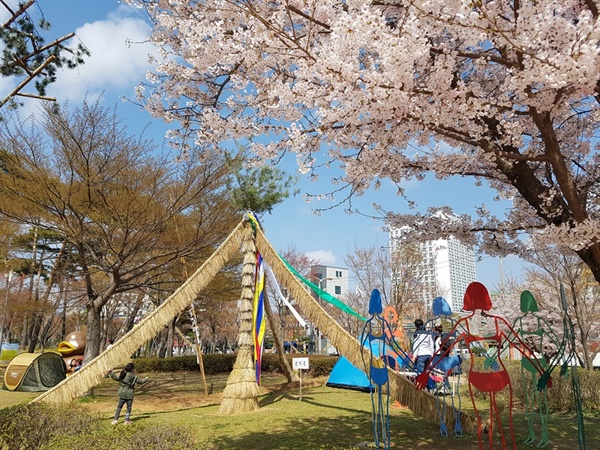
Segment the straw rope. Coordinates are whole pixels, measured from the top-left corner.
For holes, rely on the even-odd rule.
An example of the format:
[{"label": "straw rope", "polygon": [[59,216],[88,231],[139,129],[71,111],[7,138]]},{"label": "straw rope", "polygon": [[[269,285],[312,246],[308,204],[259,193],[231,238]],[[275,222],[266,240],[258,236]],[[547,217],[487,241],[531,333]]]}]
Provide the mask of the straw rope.
[{"label": "straw rope", "polygon": [[228,378],[218,413],[223,415],[254,411],[259,408],[258,401],[259,390],[254,369],[253,322],[253,305],[255,282],[256,258],[256,248],[253,229],[250,221],[246,221],[243,233],[242,248],[243,256],[242,279],[242,288],[238,316],[240,327],[238,337],[238,353],[233,369]]},{"label": "straw rope", "polygon": [[83,366],[81,369],[35,399],[31,403],[40,402],[61,403],[68,402],[81,395],[100,382],[105,375],[111,370],[129,359],[134,352],[151,339],[160,331],[178,314],[185,309],[210,282],[222,268],[239,250],[241,243],[243,226],[246,221],[241,221],[233,231],[202,266],[167,299],[111,347]]},{"label": "straw rope", "polygon": [[[289,291],[291,295],[299,304],[305,316],[309,318],[317,327],[325,333],[336,348],[343,355],[356,367],[364,367],[362,355],[370,350],[365,348],[333,319],[307,291],[297,278],[291,273],[267,240],[261,230],[257,230],[256,244],[264,259],[269,265],[278,279]],[[428,421],[435,423],[439,421],[435,397],[427,392],[417,390],[412,382],[392,370],[388,370],[390,383],[390,396],[402,404],[407,406],[416,414]],[[477,422],[476,418],[461,412],[461,423],[465,433],[474,433],[477,429]],[[454,429],[454,414],[450,412],[447,416],[447,425],[449,429]]]}]

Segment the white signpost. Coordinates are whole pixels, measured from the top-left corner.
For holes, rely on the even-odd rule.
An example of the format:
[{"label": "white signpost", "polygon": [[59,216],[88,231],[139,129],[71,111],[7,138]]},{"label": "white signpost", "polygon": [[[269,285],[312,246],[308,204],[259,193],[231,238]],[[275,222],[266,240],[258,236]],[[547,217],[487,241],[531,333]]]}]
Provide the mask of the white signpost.
[{"label": "white signpost", "polygon": [[299,399],[301,402],[302,398],[302,370],[309,370],[309,358],[307,357],[304,357],[300,358],[292,358],[293,365],[293,369],[299,371],[299,382],[300,390]]}]

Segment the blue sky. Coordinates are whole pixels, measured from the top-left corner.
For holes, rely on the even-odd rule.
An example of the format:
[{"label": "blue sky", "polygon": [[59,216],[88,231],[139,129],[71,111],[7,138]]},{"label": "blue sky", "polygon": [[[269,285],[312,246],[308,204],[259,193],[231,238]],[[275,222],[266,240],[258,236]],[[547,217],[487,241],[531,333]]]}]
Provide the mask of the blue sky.
[{"label": "blue sky", "polygon": [[[168,127],[133,104],[121,101],[122,97],[133,99],[135,86],[143,79],[150,68],[146,57],[153,47],[143,43],[150,31],[150,26],[145,20],[145,13],[125,5],[116,0],[38,0],[39,7],[53,27],[46,37],[47,42],[73,31],[77,34],[76,40],[83,42],[93,54],[80,69],[59,73],[59,80],[49,88],[48,94],[77,106],[86,95],[93,100],[102,93],[107,105],[111,106],[118,103],[118,110],[130,132],[137,134],[144,130],[145,136],[154,140],[160,145]],[[344,267],[344,258],[355,246],[364,247],[372,245],[387,247],[388,233],[382,230],[383,223],[357,214],[347,215],[342,206],[319,215],[313,213],[314,208],[327,208],[333,204],[328,201],[305,202],[303,193],[325,193],[331,190],[328,173],[323,173],[316,184],[302,178],[299,184],[300,195],[289,199],[263,218],[266,235],[277,250],[284,250],[291,246],[316,258],[323,264]],[[470,180],[456,180],[442,184],[429,178],[422,182],[414,182],[405,185],[408,196],[418,201],[420,210],[424,211],[427,207],[449,205],[457,209],[457,213],[472,213],[474,206],[486,203],[497,211],[503,204],[490,204],[494,193],[485,187],[475,187]],[[377,215],[371,205],[376,201],[387,211],[408,212],[405,203],[395,195],[396,188],[390,184],[353,201],[367,215]],[[494,291],[500,281],[500,259],[485,256],[477,265],[478,280]],[[516,257],[504,259],[503,268],[506,275],[518,275],[523,265]],[[292,162],[283,168],[293,175],[297,169]],[[5,93],[11,87],[4,82],[0,93]],[[36,103],[26,105],[25,111],[36,109]],[[30,11],[37,14],[35,5]],[[127,40],[137,43],[128,46]]]}]

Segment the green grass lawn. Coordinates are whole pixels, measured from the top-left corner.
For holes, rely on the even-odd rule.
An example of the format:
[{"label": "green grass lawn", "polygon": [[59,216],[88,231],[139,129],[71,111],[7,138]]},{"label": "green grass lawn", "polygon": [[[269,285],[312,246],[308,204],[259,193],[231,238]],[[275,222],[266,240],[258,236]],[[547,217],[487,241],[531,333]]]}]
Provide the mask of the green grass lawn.
[{"label": "green grass lawn", "polygon": [[[166,413],[156,412],[143,416],[145,420],[158,423],[169,423],[189,426],[199,442],[211,443],[217,449],[252,449],[257,448],[288,449],[348,448],[372,441],[371,402],[369,394],[324,387],[308,388],[304,393],[302,401],[298,400],[298,393],[290,392],[282,394],[272,393],[260,398],[261,411],[223,418],[217,414],[218,406],[214,406]],[[390,422],[392,441],[397,448],[478,449],[476,436],[457,436],[441,437],[438,424],[428,423],[408,411],[390,406]],[[577,449],[577,430],[572,416],[553,416],[550,424],[552,443],[546,448]],[[600,443],[597,431],[598,420],[590,420],[586,424],[590,430],[588,440]],[[527,437],[523,416],[516,415],[517,432],[523,440]],[[517,448],[531,448],[523,444]],[[591,445],[587,448],[600,448]]]},{"label": "green grass lawn", "polygon": [[[188,428],[199,444],[205,448],[224,449],[300,449],[351,448],[372,443],[371,396],[366,393],[324,386],[326,378],[315,380],[303,388],[301,401],[299,386],[282,385],[284,380],[278,376],[263,377],[263,387],[270,389],[260,399],[260,411],[230,416],[218,415],[219,394],[225,385],[226,376],[209,377],[213,392],[206,402],[198,375],[187,373],[184,381],[177,379],[182,374],[148,374],[154,382],[138,393],[134,405],[134,420],[142,423],[175,425]],[[391,402],[389,406],[392,441],[395,447],[408,449],[429,448],[465,450],[479,448],[476,435],[456,436],[441,437],[438,424],[428,423],[405,409],[398,408]],[[549,424],[551,444],[544,448],[553,449],[578,449],[577,430],[574,415],[553,414]],[[101,409],[108,422],[114,409],[116,384],[107,380],[95,390],[94,409]],[[514,422],[519,450],[532,447],[521,443],[527,438],[527,426],[523,413],[516,412]],[[589,449],[600,441],[599,417],[588,416],[586,423]],[[187,404],[178,408],[171,407],[181,404],[180,393],[202,396],[204,405],[196,406]],[[148,405],[144,403],[159,395],[164,400],[165,410],[158,408],[161,402]],[[463,396],[463,409],[472,409],[467,396]],[[177,396],[170,405],[170,396]],[[483,410],[488,406],[482,402]]]},{"label": "green grass lawn", "polygon": [[[284,378],[266,375],[263,380],[263,394],[259,399],[260,409],[254,412],[221,417],[218,413],[221,392],[226,382],[226,375],[209,377],[208,382],[212,395],[204,396],[202,383],[197,373],[178,372],[141,374],[150,376],[151,382],[138,389],[133,407],[133,424],[130,428],[157,428],[163,425],[172,425],[189,430],[198,449],[346,449],[367,446],[372,441],[371,398],[369,394],[355,391],[331,388],[323,385],[326,379],[306,380],[302,390],[302,401],[298,384],[291,386],[283,384]],[[438,425],[426,422],[405,409],[396,408],[391,401],[389,410],[393,448],[406,449],[434,448],[440,450],[466,450],[479,448],[475,435],[441,437]],[[116,403],[116,383],[107,378],[93,390],[93,395],[76,401],[102,418],[102,427],[111,428],[110,422]],[[574,415],[552,414],[549,425],[550,443],[545,449],[578,449],[577,430]],[[586,419],[587,449],[600,448],[600,417],[589,415]],[[514,420],[518,449],[535,448],[522,443],[527,435],[527,428],[523,413],[517,412]],[[36,394],[0,391],[0,405],[4,407],[11,404],[29,401]],[[463,396],[463,409],[470,409],[469,396]],[[502,448],[496,435],[497,448]],[[122,422],[114,428],[118,432]]]}]

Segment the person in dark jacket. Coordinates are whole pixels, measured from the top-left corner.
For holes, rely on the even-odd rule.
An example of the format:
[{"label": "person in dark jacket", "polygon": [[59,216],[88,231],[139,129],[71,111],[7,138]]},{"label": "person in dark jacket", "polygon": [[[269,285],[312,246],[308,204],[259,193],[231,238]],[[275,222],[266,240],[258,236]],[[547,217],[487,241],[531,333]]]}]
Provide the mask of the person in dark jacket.
[{"label": "person in dark jacket", "polygon": [[131,420],[130,420],[135,387],[136,384],[143,384],[148,381],[148,377],[143,379],[135,375],[135,365],[129,362],[122,371],[117,375],[113,372],[109,373],[111,378],[120,383],[117,393],[119,400],[112,424],[113,425],[117,424],[123,405],[127,404],[127,409],[125,417],[125,425],[131,424]]}]

